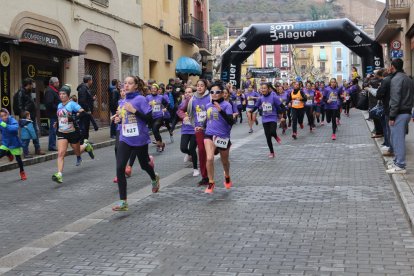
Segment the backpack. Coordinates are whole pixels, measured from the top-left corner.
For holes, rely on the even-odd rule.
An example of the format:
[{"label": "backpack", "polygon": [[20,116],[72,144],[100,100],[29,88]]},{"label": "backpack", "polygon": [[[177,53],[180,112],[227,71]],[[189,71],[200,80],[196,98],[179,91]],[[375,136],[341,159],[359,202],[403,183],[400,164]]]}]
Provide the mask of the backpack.
[{"label": "backpack", "polygon": [[21,90],[19,90],[14,94],[13,99],[13,112],[15,116],[20,116],[21,111],[19,107],[19,100],[20,102],[19,98],[21,93]]}]

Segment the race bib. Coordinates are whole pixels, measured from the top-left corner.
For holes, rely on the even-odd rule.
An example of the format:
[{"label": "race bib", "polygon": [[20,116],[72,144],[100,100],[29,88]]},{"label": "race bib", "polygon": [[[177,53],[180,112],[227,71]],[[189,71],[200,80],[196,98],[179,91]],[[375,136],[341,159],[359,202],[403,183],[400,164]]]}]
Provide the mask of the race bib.
[{"label": "race bib", "polygon": [[223,138],[215,136],[213,138],[214,143],[216,146],[216,147],[220,148],[227,149],[228,145],[230,139],[228,138]]},{"label": "race bib", "polygon": [[294,100],[293,102],[293,106],[297,106],[300,105],[300,100]]},{"label": "race bib", "polygon": [[308,105],[312,105],[313,103],[313,101],[311,100],[307,100],[306,103]]},{"label": "race bib", "polygon": [[333,102],[337,102],[337,96],[336,95],[332,95],[332,97],[331,95],[329,99]]},{"label": "race bib", "polygon": [[59,128],[65,129],[69,128],[69,123],[68,118],[59,118]]},{"label": "race bib", "polygon": [[197,121],[200,122],[204,122],[206,119],[206,115],[207,115],[206,111],[199,111],[201,112],[197,112]]},{"label": "race bib", "polygon": [[153,108],[153,112],[160,112],[161,110],[161,105],[157,104],[158,105],[154,105]]},{"label": "race bib", "polygon": [[134,137],[139,136],[139,134],[138,125],[135,123],[131,124],[124,124],[122,127],[122,133],[124,137]]},{"label": "race bib", "polygon": [[248,103],[249,106],[253,106],[255,104],[254,100],[249,100]]},{"label": "race bib", "polygon": [[272,112],[272,105],[269,103],[263,103],[262,108],[263,112]]},{"label": "race bib", "polygon": [[241,101],[239,100],[237,100],[236,103],[236,105],[241,105]]},{"label": "race bib", "polygon": [[191,125],[191,122],[189,118],[187,117],[183,119],[183,124],[186,125]]}]

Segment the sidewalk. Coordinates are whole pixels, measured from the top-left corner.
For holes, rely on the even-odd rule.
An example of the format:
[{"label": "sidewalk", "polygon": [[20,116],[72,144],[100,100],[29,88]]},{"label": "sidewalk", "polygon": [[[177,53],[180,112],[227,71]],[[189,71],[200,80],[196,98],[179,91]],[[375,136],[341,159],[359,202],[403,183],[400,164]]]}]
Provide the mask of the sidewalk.
[{"label": "sidewalk", "polygon": [[[407,174],[400,175],[398,174],[390,175],[396,191],[401,201],[409,221],[411,225],[412,230],[414,230],[414,128],[410,122],[410,128],[409,133],[406,137],[406,154],[407,170]],[[383,142],[383,138],[375,139],[379,152],[381,145]],[[383,157],[384,163],[384,172],[386,169],[386,165],[389,160],[392,160],[392,157]],[[374,125],[372,121],[366,120],[367,124],[371,132],[374,128]],[[369,115],[367,111],[363,112],[365,118],[367,119]]]}]

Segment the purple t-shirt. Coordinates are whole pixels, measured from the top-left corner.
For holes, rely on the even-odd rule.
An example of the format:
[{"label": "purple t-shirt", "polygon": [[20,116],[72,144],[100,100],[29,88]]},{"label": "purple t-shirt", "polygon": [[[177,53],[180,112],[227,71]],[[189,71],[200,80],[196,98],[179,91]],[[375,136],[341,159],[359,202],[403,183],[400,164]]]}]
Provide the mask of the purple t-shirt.
[{"label": "purple t-shirt", "polygon": [[256,107],[262,109],[262,123],[273,122],[277,122],[277,114],[281,104],[280,98],[279,98],[274,91],[269,94],[265,96],[263,94],[256,103]]},{"label": "purple t-shirt", "polygon": [[192,101],[192,113],[194,117],[194,121],[195,127],[203,127],[204,123],[206,119],[207,111],[206,113],[207,108],[206,107],[210,102],[211,100],[209,95],[206,95],[206,96],[202,98],[198,98],[195,96],[193,96]]},{"label": "purple t-shirt", "polygon": [[307,101],[305,102],[305,106],[312,106],[314,105],[314,101],[315,91],[311,89],[306,89],[306,87],[303,91],[304,93],[307,97]]},{"label": "purple t-shirt", "polygon": [[[195,129],[193,125],[191,124],[191,120],[185,121],[183,119],[181,130],[181,134],[195,134]],[[186,103],[186,101],[183,101],[179,107],[179,109],[182,109]]]},{"label": "purple t-shirt", "polygon": [[[338,109],[341,105],[340,97],[342,93],[342,92],[341,88],[335,88],[335,89],[330,86],[329,86],[325,88],[323,95],[325,103],[325,109]],[[329,100],[333,101],[330,103],[326,102]]]},{"label": "purple t-shirt", "polygon": [[236,106],[239,108],[241,108],[243,104],[244,99],[245,101],[245,96],[244,94],[240,94],[239,97],[236,93],[235,102]]},{"label": "purple t-shirt", "polygon": [[163,115],[163,111],[162,111],[164,107],[162,103],[164,98],[162,95],[157,95],[155,96],[151,94],[147,96],[146,97],[147,101],[152,108],[152,115],[153,119],[155,119],[162,118],[164,114]]},{"label": "purple t-shirt", "polygon": [[[221,138],[230,138],[231,126],[227,122],[217,110],[214,104],[210,103],[206,105],[207,109],[207,124],[205,134],[212,136],[217,136]],[[230,103],[226,101],[222,101],[220,104],[221,109],[228,115],[233,115],[232,106]]]},{"label": "purple t-shirt", "polygon": [[126,94],[125,100],[120,107],[121,112],[120,113],[122,120],[122,124],[120,132],[120,141],[124,142],[130,146],[142,146],[151,143],[149,134],[149,130],[145,121],[133,114],[125,110],[123,106],[127,103],[131,103],[132,106],[142,114],[149,114],[152,110],[145,97],[141,96],[136,92]]},{"label": "purple t-shirt", "polygon": [[256,103],[257,99],[250,98],[249,100],[249,97],[260,97],[260,94],[258,92],[254,91],[251,92],[249,94],[249,92],[245,94],[245,95],[247,102],[247,108],[249,108],[253,109]]},{"label": "purple t-shirt", "polygon": [[289,90],[284,90],[282,94],[278,95],[281,101],[284,105],[287,105],[288,100],[288,96],[290,92]]}]

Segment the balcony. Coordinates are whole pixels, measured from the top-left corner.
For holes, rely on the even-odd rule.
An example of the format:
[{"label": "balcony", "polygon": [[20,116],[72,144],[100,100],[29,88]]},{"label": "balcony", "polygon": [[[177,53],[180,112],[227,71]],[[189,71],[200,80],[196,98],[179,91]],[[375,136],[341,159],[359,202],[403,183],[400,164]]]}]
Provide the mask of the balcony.
[{"label": "balcony", "polygon": [[294,58],[299,59],[308,59],[310,58],[310,54],[306,53],[302,53],[295,55]]},{"label": "balcony", "polygon": [[203,42],[204,37],[203,22],[191,16],[187,22],[182,21],[181,30],[181,39],[185,40],[191,43],[199,43]]},{"label": "balcony", "polygon": [[412,0],[388,0],[386,4],[387,13],[386,16],[389,20],[393,20],[404,19],[408,18],[410,12],[410,8],[412,4]]},{"label": "balcony", "polygon": [[389,20],[386,16],[388,12],[388,7],[386,7],[383,11],[375,25],[375,39],[377,42],[385,44],[390,42],[401,31],[401,25],[397,21],[393,21]]},{"label": "balcony", "polygon": [[289,46],[287,45],[282,45],[280,49],[280,52],[283,53],[289,53]]},{"label": "balcony", "polygon": [[198,48],[199,46],[199,51],[201,55],[206,56],[211,56],[212,54],[212,47],[211,38],[209,34],[207,32],[203,31],[203,37],[202,41],[197,43]]}]

